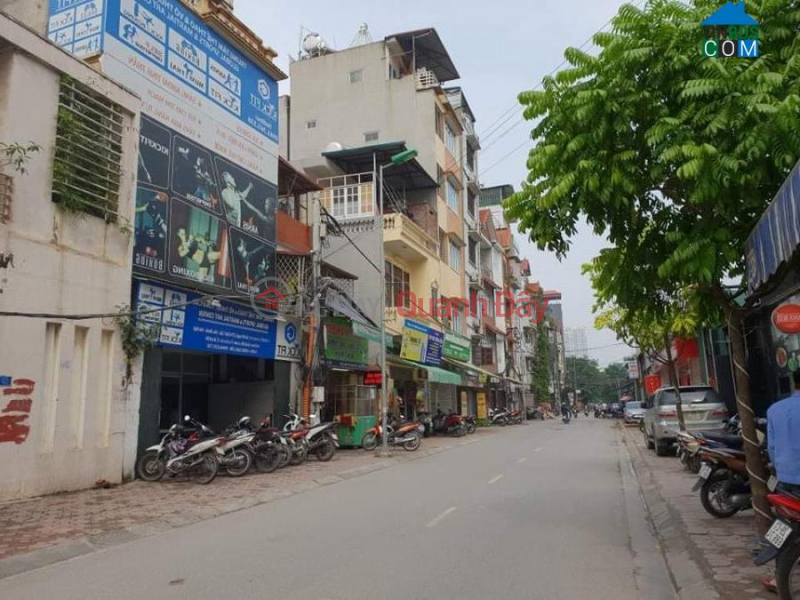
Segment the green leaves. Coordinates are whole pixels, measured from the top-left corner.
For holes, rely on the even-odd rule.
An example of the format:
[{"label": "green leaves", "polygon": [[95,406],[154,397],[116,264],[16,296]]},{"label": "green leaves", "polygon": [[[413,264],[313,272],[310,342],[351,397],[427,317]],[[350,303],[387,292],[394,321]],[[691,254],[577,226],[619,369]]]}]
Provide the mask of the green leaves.
[{"label": "green leaves", "polygon": [[650,0],[642,10],[626,3],[612,21],[611,31],[595,34],[595,51],[565,50],[570,68],[544,80],[544,91],[520,94],[526,117],[536,123],[531,136],[535,143],[528,160],[528,183],[507,202],[509,212],[538,246],[562,255],[568,252],[578,222],[584,219],[594,231],[605,233],[611,247],[593,263],[598,301],[663,316],[676,301],[676,290],[705,290],[744,273],[744,243],[758,219],[800,156],[800,0],[768,0],[748,2],[746,10],[761,22],[760,58],[710,58],[701,56],[701,21],[719,8],[719,0],[693,0],[688,4],[670,0]]}]

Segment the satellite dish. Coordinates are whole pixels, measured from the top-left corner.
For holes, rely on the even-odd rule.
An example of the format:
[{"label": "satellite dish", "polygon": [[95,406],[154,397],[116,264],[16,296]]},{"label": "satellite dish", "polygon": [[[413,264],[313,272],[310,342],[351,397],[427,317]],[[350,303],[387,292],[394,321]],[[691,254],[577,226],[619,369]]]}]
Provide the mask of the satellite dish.
[{"label": "satellite dish", "polygon": [[319,33],[311,32],[304,37],[302,45],[304,51],[310,55],[318,54],[325,50],[326,45]]},{"label": "satellite dish", "polygon": [[331,142],[326,146],[325,151],[326,153],[330,152],[334,152],[341,151],[343,148],[342,144],[337,142]]}]

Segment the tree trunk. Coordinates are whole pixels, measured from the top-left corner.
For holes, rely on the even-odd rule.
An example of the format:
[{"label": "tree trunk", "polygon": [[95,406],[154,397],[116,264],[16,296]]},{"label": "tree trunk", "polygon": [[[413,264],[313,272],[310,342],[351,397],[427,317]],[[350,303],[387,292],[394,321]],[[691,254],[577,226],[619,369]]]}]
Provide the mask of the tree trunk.
[{"label": "tree trunk", "polygon": [[727,318],[732,350],[732,358],[736,382],[738,411],[741,421],[742,431],[745,442],[744,447],[753,497],[753,504],[756,514],[757,528],[760,534],[764,535],[771,525],[770,506],[766,498],[769,492],[767,485],[768,475],[757,433],[756,420],[751,393],[750,379],[747,369],[747,359],[743,329],[743,312],[737,308],[731,307]]},{"label": "tree trunk", "polygon": [[736,397],[738,413],[741,420],[742,433],[745,441],[744,447],[751,488],[753,495],[753,505],[756,515],[756,523],[759,534],[764,535],[770,526],[772,520],[769,503],[766,498],[769,492],[767,486],[768,474],[758,439],[755,412],[753,406],[749,374],[747,368],[747,357],[743,327],[744,315],[742,310],[731,303],[722,289],[716,286],[713,290],[714,298],[725,313],[731,345],[733,367],[736,385]]},{"label": "tree trunk", "polygon": [[664,336],[665,342],[665,348],[668,368],[670,373],[670,377],[676,394],[676,406],[680,432],[684,432],[686,429],[683,409],[682,396],[680,390],[680,380],[675,361],[672,352],[672,341],[669,334],[665,332]]}]

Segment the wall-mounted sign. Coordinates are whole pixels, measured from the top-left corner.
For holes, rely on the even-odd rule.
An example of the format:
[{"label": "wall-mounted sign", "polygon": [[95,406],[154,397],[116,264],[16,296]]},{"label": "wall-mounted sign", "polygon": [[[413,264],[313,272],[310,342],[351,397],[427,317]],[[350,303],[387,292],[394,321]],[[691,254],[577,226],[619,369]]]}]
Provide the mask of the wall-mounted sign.
[{"label": "wall-mounted sign", "polygon": [[483,391],[476,394],[477,411],[477,415],[478,419],[484,420],[488,418],[488,414],[486,400],[486,395]]},{"label": "wall-mounted sign", "polygon": [[800,369],[800,294],[788,299],[772,311],[771,320],[772,326],[771,330],[775,361],[778,368],[784,374],[793,372]]},{"label": "wall-mounted sign", "polygon": [[363,382],[365,386],[381,386],[383,381],[382,373],[379,371],[371,371],[365,373]]},{"label": "wall-mounted sign", "polygon": [[302,344],[300,324],[292,320],[287,321],[279,321],[277,327],[276,346],[275,359],[292,362],[299,362],[301,359],[301,350]]},{"label": "wall-mounted sign", "polygon": [[446,333],[444,337],[444,346],[443,353],[445,357],[464,362],[469,362],[471,358],[471,344],[470,339],[454,333]]},{"label": "wall-mounted sign", "polygon": [[344,318],[326,317],[324,324],[325,357],[328,364],[334,368],[366,371],[368,360],[369,340],[354,335],[351,320]]},{"label": "wall-mounted sign", "polygon": [[628,372],[628,378],[635,380],[639,379],[639,366],[638,361],[628,361],[626,364]]},{"label": "wall-mounted sign", "polygon": [[793,302],[788,302],[781,305],[772,312],[772,322],[776,329],[783,333],[790,334],[796,334],[800,333],[800,305]]},{"label": "wall-mounted sign", "polygon": [[195,303],[202,295],[168,287],[139,281],[136,288],[137,310],[140,314],[140,320],[154,326],[158,346],[180,348],[218,354],[235,355],[275,359],[277,322],[267,320],[249,307],[227,301],[218,301],[212,306]]},{"label": "wall-mounted sign", "polygon": [[221,290],[244,296],[261,294],[256,282],[275,276],[275,235],[277,204],[278,136],[277,83],[268,73],[209,26],[196,13],[177,0],[50,0],[49,39],[79,57],[101,54],[100,68],[107,74],[142,97],[135,226],[134,274],[200,289]]},{"label": "wall-mounted sign", "polygon": [[403,329],[403,337],[400,357],[407,360],[437,366],[441,364],[444,336],[441,332],[432,329],[410,319],[406,319]]},{"label": "wall-mounted sign", "polygon": [[661,386],[661,376],[657,374],[645,376],[645,390],[647,395],[651,395],[655,393]]}]

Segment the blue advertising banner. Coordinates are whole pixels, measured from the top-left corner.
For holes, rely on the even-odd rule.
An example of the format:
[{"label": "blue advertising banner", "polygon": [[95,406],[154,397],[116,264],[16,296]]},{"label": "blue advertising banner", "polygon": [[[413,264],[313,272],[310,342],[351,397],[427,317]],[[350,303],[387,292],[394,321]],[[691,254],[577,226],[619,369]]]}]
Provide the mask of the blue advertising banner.
[{"label": "blue advertising banner", "polygon": [[50,0],[50,8],[48,26],[48,38],[65,50],[80,58],[85,58],[101,53],[103,49],[103,36],[104,0]]},{"label": "blue advertising banner", "polygon": [[415,321],[407,318],[404,325],[402,346],[400,356],[405,359],[429,365],[437,366],[441,364],[444,341],[444,334]]},{"label": "blue advertising banner", "polygon": [[276,355],[278,321],[269,321],[248,307],[225,301],[219,301],[217,307],[186,303],[199,299],[201,295],[147,282],[138,282],[136,290],[137,312],[152,311],[141,315],[140,320],[158,327],[158,346],[214,353],[274,359]]},{"label": "blue advertising banner", "polygon": [[252,62],[206,25],[196,14],[176,1],[154,0],[106,0],[108,4],[107,32],[153,66],[172,75],[201,95],[223,108],[242,122],[275,142],[278,142],[277,83]]}]

